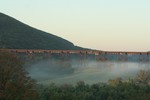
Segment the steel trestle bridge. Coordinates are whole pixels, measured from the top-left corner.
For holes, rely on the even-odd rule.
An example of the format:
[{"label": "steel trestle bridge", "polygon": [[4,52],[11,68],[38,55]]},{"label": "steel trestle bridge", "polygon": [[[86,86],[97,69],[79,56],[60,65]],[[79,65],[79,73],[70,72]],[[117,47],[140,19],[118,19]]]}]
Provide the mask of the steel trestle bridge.
[{"label": "steel trestle bridge", "polygon": [[149,62],[150,56],[150,52],[136,52],[130,51],[132,52],[122,51],[107,51],[91,50],[48,50],[32,49],[0,49],[0,51],[9,52],[18,54],[22,54],[29,55],[29,58],[32,58],[34,55],[39,54],[51,55],[52,54],[59,54],[59,55],[64,57],[68,57],[68,55],[74,55],[76,54],[81,56],[82,58],[87,59],[87,56],[92,55],[94,55],[96,60],[101,61],[107,61],[111,60],[109,61],[116,59],[118,61],[130,61],[132,59],[136,59],[136,61],[144,61]]},{"label": "steel trestle bridge", "polygon": [[114,54],[123,55],[121,54],[130,55],[137,54],[141,55],[145,54],[143,55],[149,55],[150,53],[150,52],[135,52],[133,51],[129,52],[131,51],[125,52],[127,51],[105,51],[91,50],[47,50],[33,49],[0,49],[0,51],[3,51],[15,53],[58,53],[62,54],[60,53],[75,54],[81,54],[79,53],[90,54],[98,55],[105,54]]}]

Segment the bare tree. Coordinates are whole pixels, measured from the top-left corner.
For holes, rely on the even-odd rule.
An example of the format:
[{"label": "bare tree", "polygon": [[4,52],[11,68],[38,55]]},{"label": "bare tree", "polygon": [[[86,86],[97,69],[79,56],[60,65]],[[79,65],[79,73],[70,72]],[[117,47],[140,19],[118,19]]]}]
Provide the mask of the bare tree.
[{"label": "bare tree", "polygon": [[137,82],[135,83],[144,84],[149,84],[150,78],[150,73],[144,70],[140,70],[140,71],[137,76],[135,80]]}]

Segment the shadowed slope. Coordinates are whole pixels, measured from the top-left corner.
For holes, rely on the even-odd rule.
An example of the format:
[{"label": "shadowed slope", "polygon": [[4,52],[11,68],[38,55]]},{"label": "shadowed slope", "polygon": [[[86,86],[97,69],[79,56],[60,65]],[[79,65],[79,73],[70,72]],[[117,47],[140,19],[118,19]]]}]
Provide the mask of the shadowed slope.
[{"label": "shadowed slope", "polygon": [[0,13],[0,48],[23,49],[64,49],[62,50],[67,49],[65,50],[72,49],[82,49],[82,48],[74,46],[73,43],[70,42],[57,36],[47,33],[37,29],[31,27],[15,19],[4,14]]}]

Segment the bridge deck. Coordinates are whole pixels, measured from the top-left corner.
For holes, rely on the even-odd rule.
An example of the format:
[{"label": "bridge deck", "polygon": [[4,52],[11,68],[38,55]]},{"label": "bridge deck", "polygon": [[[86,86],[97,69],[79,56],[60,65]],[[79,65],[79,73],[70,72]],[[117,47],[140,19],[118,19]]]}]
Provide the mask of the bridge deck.
[{"label": "bridge deck", "polygon": [[42,50],[34,49],[36,50],[32,49],[0,49],[0,51],[14,52],[19,53],[61,53],[76,54],[82,53],[87,54],[93,54],[97,55],[104,54],[126,54],[124,55],[138,54],[142,55],[143,54],[149,55],[150,53],[150,52],[133,52],[119,51],[105,51],[91,50]]}]

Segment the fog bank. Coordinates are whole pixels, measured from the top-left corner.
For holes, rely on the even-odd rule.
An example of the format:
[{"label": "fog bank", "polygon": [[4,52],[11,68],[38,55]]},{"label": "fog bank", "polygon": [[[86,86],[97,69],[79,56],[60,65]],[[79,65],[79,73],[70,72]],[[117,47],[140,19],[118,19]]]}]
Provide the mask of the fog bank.
[{"label": "fog bank", "polygon": [[120,77],[124,79],[132,78],[136,76],[138,71],[142,69],[147,70],[149,70],[150,66],[150,63],[146,62],[122,62],[112,61],[114,62],[107,61],[107,62],[88,60],[84,61],[78,60],[65,61],[59,60],[54,60],[48,59],[50,60],[41,61],[37,63],[33,64],[29,67],[27,69],[28,73],[29,71],[29,76],[38,81],[38,83],[44,84],[48,84],[52,82],[56,83],[57,84],[66,84],[64,83],[70,84],[74,84],[79,81],[84,81],[89,84],[91,84],[101,82],[106,82],[110,79],[114,79],[115,78]]}]

